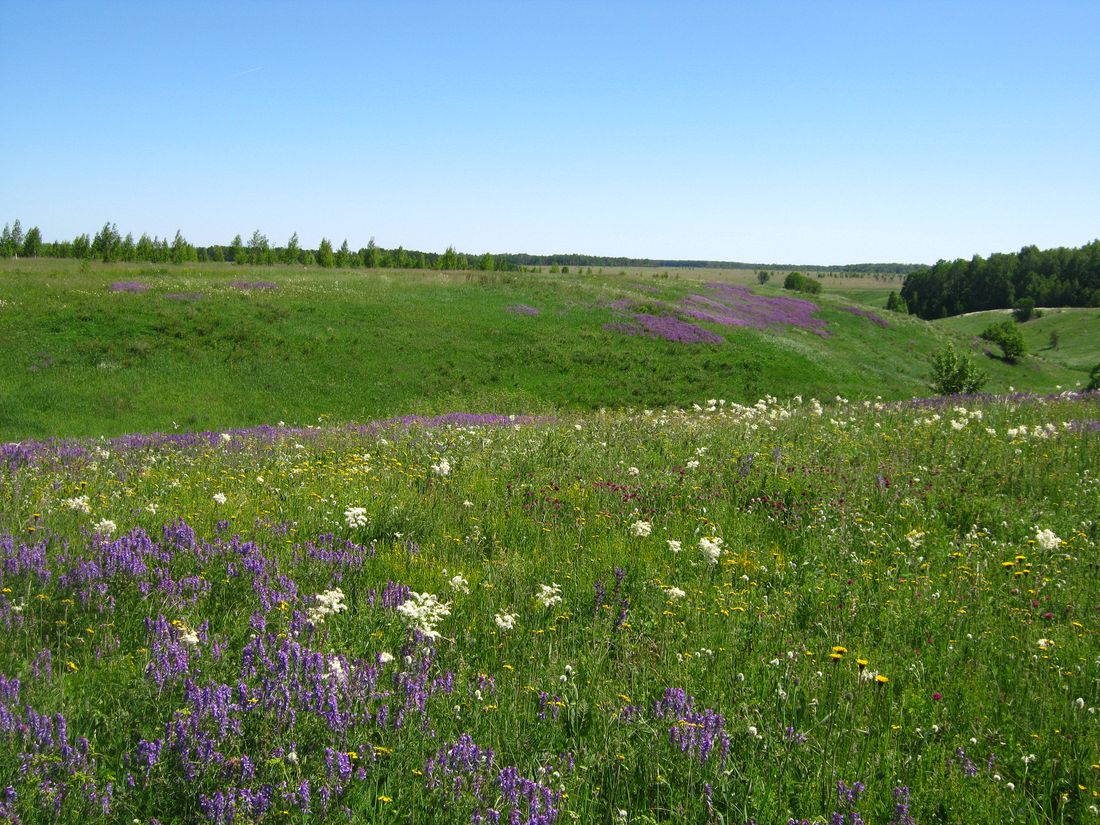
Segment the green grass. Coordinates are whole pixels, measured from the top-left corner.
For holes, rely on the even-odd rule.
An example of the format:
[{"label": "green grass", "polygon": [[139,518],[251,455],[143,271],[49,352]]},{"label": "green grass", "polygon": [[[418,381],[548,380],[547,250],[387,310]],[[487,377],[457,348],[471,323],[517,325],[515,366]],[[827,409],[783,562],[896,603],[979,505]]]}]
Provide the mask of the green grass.
[{"label": "green grass", "polygon": [[[897,823],[900,787],[916,823],[1088,823],[1100,789],[1100,580],[1095,569],[1100,531],[1100,401],[1094,396],[903,404],[772,402],[753,407],[603,413],[511,427],[390,428],[363,434],[343,427],[194,438],[147,447],[126,439],[1,452],[0,456],[0,778],[0,819],[58,823],[325,822],[468,823],[529,806],[509,803],[499,772],[511,766],[560,813],[546,822],[745,824],[846,821]],[[415,636],[396,606],[409,598],[390,582],[446,602],[434,643]],[[320,595],[339,588],[346,610],[319,617]],[[838,800],[838,782],[867,786],[854,806]],[[466,738],[495,756],[476,765]],[[717,537],[723,541],[715,564],[701,550]],[[542,604],[543,586],[559,591],[560,603]]]},{"label": "green grass", "polygon": [[[1049,308],[1041,310],[1042,316],[1017,325],[1024,338],[1029,353],[1039,359],[1087,375],[1088,371],[1100,361],[1100,308]],[[942,319],[934,322],[938,326],[964,335],[977,336],[988,326],[1011,316],[1008,310],[995,310]],[[1053,332],[1057,336],[1056,347],[1051,337]]]},{"label": "green grass", "polygon": [[[513,412],[661,406],[714,396],[751,403],[765,394],[900,398],[926,393],[929,355],[948,338],[942,328],[877,309],[888,329],[839,309],[860,294],[876,295],[881,282],[861,278],[823,279],[827,293],[816,300],[829,337],[792,327],[757,330],[701,323],[726,339],[722,344],[687,345],[604,330],[605,323],[625,320],[608,305],[623,298],[640,306],[702,292],[709,281],[751,283],[753,272],[697,270],[555,275],[259,268],[227,266],[157,267],[37,260],[0,264],[0,440],[71,435],[112,435],[132,431],[221,429],[282,421],[300,424],[366,420],[412,412],[429,413],[459,409]],[[1081,380],[1081,352],[1072,365],[1037,357],[1013,367],[991,361],[989,388],[1046,391]],[[234,280],[274,282],[277,289],[245,291],[228,286]],[[143,293],[113,293],[110,284],[137,280],[150,288]],[[516,303],[539,308],[537,317],[507,312]],[[764,296],[785,294],[774,284],[754,289]],[[1086,346],[1067,338],[1066,347]]]}]

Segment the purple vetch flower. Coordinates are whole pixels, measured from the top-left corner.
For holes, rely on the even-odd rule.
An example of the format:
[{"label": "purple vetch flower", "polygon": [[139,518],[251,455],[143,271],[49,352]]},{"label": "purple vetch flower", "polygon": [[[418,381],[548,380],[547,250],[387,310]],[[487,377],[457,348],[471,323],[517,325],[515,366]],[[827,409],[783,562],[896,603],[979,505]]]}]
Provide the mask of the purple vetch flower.
[{"label": "purple vetch flower", "polygon": [[909,810],[910,789],[906,786],[894,787],[895,809],[891,819],[889,825],[915,825],[915,820]]},{"label": "purple vetch flower", "polygon": [[109,291],[113,292],[136,293],[142,293],[151,289],[151,285],[147,283],[135,281],[123,281],[121,282],[115,282],[110,285]]},{"label": "purple vetch flower", "polygon": [[525,304],[516,304],[505,307],[505,311],[510,313],[531,316],[538,316],[540,313],[539,309]]},{"label": "purple vetch flower", "polygon": [[709,707],[699,712],[695,707],[695,700],[681,688],[666,688],[664,697],[655,703],[654,714],[657,718],[672,722],[669,732],[669,741],[683,752],[695,757],[701,762],[706,762],[717,744],[721,755],[721,764],[725,765],[730,745],[730,738],[724,727],[725,717]]},{"label": "purple vetch flower", "polygon": [[885,328],[889,327],[888,322],[873,312],[868,310],[862,309],[852,306],[844,306],[840,309],[865,318],[871,321],[878,326]]}]

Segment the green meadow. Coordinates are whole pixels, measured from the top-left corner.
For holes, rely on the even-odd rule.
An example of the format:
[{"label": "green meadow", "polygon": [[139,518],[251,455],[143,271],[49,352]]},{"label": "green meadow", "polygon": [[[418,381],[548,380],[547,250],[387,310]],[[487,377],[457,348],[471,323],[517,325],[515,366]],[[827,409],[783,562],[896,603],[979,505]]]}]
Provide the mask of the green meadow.
[{"label": "green meadow", "polygon": [[[1100,817],[1100,393],[1077,391],[1100,356],[1097,310],[1050,311],[1022,326],[1031,353],[1014,366],[990,355],[977,335],[991,319],[974,316],[931,323],[885,311],[883,280],[822,277],[823,294],[798,297],[745,271],[419,272],[19,261],[0,264],[0,734],[0,821],[19,823],[340,823],[827,825],[1095,821]],[[948,342],[969,353],[989,375],[984,396],[929,399],[929,357]]]},{"label": "green meadow", "polygon": [[[414,412],[428,414],[455,410],[517,412],[681,405],[711,395],[748,403],[769,395],[899,399],[926,393],[931,354],[954,336],[981,358],[981,347],[954,331],[881,309],[883,282],[868,278],[824,278],[825,294],[814,298],[813,327],[770,320],[756,328],[699,320],[692,322],[721,342],[688,343],[620,331],[637,314],[676,315],[675,304],[691,294],[713,299],[715,284],[746,284],[755,278],[749,271],[609,271],[581,274],[329,270],[221,265],[149,266],[40,259],[0,264],[0,439],[115,434],[138,431],[205,430],[283,421],[296,424],[369,420]],[[1013,367],[988,358],[988,390],[1016,387],[1046,393],[1085,380],[1090,362],[1100,358],[1100,319],[1089,317],[1065,337],[1064,347],[1076,347],[1074,361],[1053,360],[1043,351]],[[777,285],[747,287],[762,299],[795,300]],[[883,325],[851,312],[846,307],[874,312]],[[879,306],[859,300],[861,284]]]}]

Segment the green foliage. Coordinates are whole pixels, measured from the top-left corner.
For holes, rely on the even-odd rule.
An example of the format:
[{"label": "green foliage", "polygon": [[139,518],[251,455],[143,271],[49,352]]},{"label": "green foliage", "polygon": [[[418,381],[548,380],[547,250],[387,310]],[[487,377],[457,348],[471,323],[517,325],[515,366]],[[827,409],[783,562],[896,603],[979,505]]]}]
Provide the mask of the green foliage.
[{"label": "green foliage", "polygon": [[770,281],[771,277],[771,273],[766,270],[759,270],[757,273],[757,281],[759,285],[765,285]]},{"label": "green foliage", "polygon": [[1029,321],[1035,315],[1035,300],[1030,297],[1024,297],[1017,300],[1013,306],[1013,314],[1016,321],[1022,323]]},{"label": "green foliage", "polygon": [[1023,247],[1018,254],[995,254],[986,259],[976,255],[972,260],[939,261],[934,266],[920,269],[907,275],[902,294],[912,312],[925,319],[935,319],[969,312],[1011,308],[1021,300],[1030,300],[1032,305],[1074,307],[1100,306],[1100,239],[1078,248],[1061,248],[1041,250],[1034,246]]},{"label": "green foliage", "polygon": [[908,307],[905,300],[895,291],[891,291],[888,297],[886,305],[886,309],[892,311],[904,314],[908,314]]},{"label": "green foliage", "polygon": [[317,261],[318,265],[324,268],[330,268],[334,267],[336,263],[331,242],[326,238],[322,238],[317,256]]},{"label": "green foliage", "polygon": [[784,283],[784,289],[810,294],[819,294],[822,288],[820,282],[807,277],[796,271],[792,271],[786,277]]},{"label": "green foliage", "polygon": [[41,233],[38,227],[32,227],[27,233],[24,241],[21,253],[24,258],[34,258],[38,256],[42,247],[42,240]]},{"label": "green foliage", "polygon": [[940,395],[969,394],[977,392],[987,380],[987,376],[977,368],[973,361],[967,356],[958,354],[953,345],[949,343],[932,356],[932,380],[930,386],[933,391]]},{"label": "green foliage", "polygon": [[1097,363],[1091,370],[1089,374],[1089,382],[1087,386],[1087,390],[1100,390],[1100,363]]},{"label": "green foliage", "polygon": [[996,344],[1001,348],[1003,356],[1008,362],[1014,362],[1027,353],[1027,347],[1021,332],[1013,321],[1005,320],[990,325],[981,332],[979,338]]}]

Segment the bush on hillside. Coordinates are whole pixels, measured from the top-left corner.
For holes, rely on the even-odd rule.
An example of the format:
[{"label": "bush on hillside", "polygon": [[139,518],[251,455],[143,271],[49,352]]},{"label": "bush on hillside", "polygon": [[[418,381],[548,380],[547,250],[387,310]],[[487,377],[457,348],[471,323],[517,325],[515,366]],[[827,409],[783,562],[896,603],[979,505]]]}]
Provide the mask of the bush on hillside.
[{"label": "bush on hillside", "polygon": [[1091,369],[1089,377],[1090,379],[1087,389],[1090,390],[1100,390],[1100,362]]},{"label": "bush on hillside", "polygon": [[1035,316],[1035,300],[1030,297],[1023,297],[1016,301],[1013,307],[1013,314],[1017,322],[1023,323]]},{"label": "bush on hillside", "polygon": [[784,289],[811,294],[817,294],[821,292],[821,284],[817,281],[811,279],[798,272],[791,272],[786,277],[784,283]]},{"label": "bush on hillside", "polygon": [[886,310],[897,312],[904,314],[908,314],[908,307],[905,300],[895,291],[891,291],[888,297],[886,305]]},{"label": "bush on hillside", "polygon": [[1026,346],[1022,334],[1012,321],[1006,320],[988,326],[979,336],[984,340],[997,344],[1001,348],[1004,359],[1010,362],[1014,362],[1026,353]]},{"label": "bush on hillside", "polygon": [[978,391],[987,379],[986,375],[978,369],[970,358],[956,352],[950,343],[932,356],[932,375],[931,390],[940,395],[970,394]]}]

